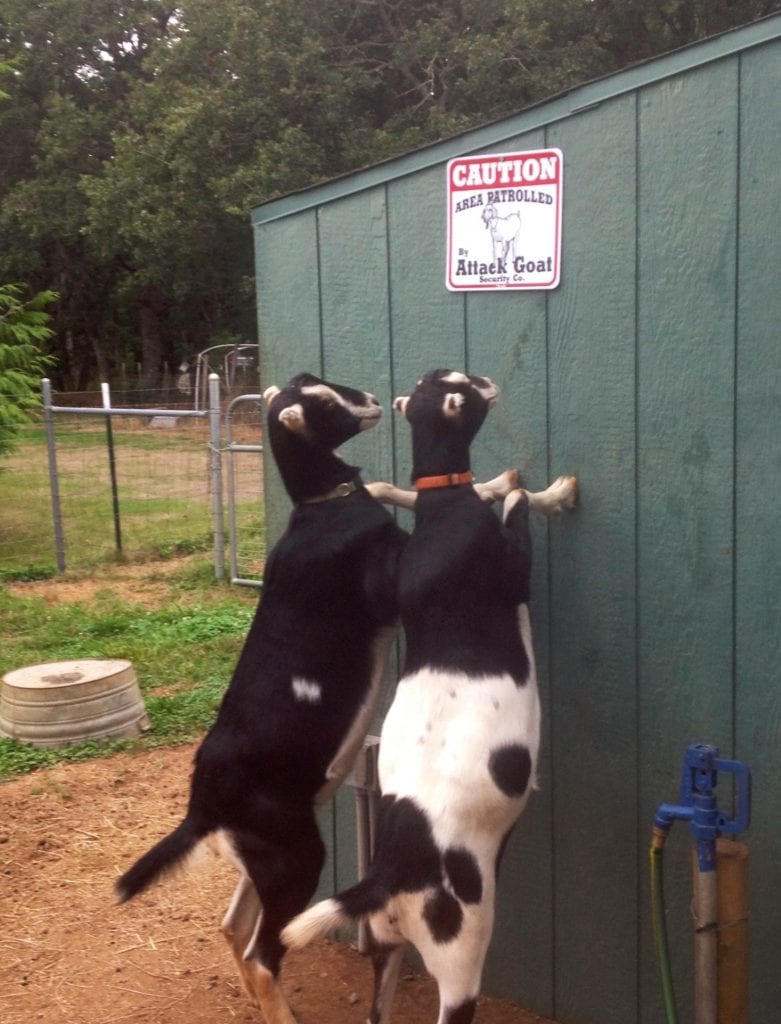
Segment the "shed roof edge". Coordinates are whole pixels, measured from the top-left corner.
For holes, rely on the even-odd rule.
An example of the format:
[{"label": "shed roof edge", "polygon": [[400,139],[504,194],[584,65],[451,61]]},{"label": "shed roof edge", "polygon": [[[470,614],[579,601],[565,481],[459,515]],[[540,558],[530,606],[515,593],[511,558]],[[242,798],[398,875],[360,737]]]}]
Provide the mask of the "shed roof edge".
[{"label": "shed roof edge", "polygon": [[367,167],[359,168],[323,182],[269,201],[254,208],[251,213],[253,227],[311,209],[443,163],[454,157],[487,150],[500,145],[507,139],[530,132],[601,104],[606,101],[680,73],[770,42],[781,37],[781,10],[757,21],[693,43],[572,88],[524,108],[520,111]]}]

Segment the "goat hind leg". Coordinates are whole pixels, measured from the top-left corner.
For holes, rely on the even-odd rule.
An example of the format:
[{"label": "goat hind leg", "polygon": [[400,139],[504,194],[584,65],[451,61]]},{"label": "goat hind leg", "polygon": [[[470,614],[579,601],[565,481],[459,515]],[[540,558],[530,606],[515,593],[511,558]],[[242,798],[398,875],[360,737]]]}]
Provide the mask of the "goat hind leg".
[{"label": "goat hind leg", "polygon": [[221,930],[229,945],[236,961],[244,990],[251,1002],[257,1003],[255,991],[247,973],[247,963],[244,954],[257,935],[262,911],[261,905],[256,889],[247,874],[242,874],[238,882],[229,906],[221,925]]},{"label": "goat hind leg", "polygon": [[400,944],[396,946],[376,945],[371,953],[371,957],[374,971],[374,988],[372,1005],[367,1024],[389,1024],[391,1018],[392,1006],[404,953],[405,945]]},{"label": "goat hind leg", "polygon": [[296,905],[294,909],[274,905],[267,897],[258,931],[245,953],[245,970],[248,981],[265,1019],[265,1024],[297,1024],[283,991],[279,979],[281,963],[285,950],[280,938],[283,927],[298,913],[304,909],[308,899]]},{"label": "goat hind leg", "polygon": [[484,953],[475,963],[463,963],[459,966],[455,963],[434,972],[439,991],[439,1013],[437,1024],[471,1024],[475,1014],[484,957]]},{"label": "goat hind leg", "polygon": [[[306,907],[314,893],[325,858],[325,851],[312,809],[308,807],[297,815],[291,808],[286,821],[273,820],[264,827],[259,823],[253,832],[244,832],[239,843],[239,852],[262,905],[259,925],[243,954],[245,976],[259,1004],[267,1024],[297,1024],[278,980],[286,949],[281,940],[282,929]],[[262,837],[263,831],[274,826],[280,833],[272,843]]]}]

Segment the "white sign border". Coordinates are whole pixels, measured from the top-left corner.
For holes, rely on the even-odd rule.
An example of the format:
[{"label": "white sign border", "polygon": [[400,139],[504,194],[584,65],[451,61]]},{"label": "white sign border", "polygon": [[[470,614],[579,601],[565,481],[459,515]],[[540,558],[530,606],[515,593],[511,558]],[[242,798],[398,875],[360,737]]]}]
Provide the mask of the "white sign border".
[{"label": "white sign border", "polygon": [[[447,237],[445,280],[447,290],[457,293],[467,291],[512,291],[553,290],[559,286],[561,279],[561,257],[564,163],[563,152],[556,147],[544,147],[539,149],[485,154],[465,154],[448,161],[446,169]],[[452,183],[451,168],[466,161],[499,162],[536,158],[554,153],[559,161],[556,187],[554,236],[552,240],[554,255],[553,275],[550,280],[542,283],[535,281],[471,283],[457,284],[452,281],[454,262],[453,248],[455,241],[453,226],[454,190]],[[533,181],[527,184],[533,189]]]}]

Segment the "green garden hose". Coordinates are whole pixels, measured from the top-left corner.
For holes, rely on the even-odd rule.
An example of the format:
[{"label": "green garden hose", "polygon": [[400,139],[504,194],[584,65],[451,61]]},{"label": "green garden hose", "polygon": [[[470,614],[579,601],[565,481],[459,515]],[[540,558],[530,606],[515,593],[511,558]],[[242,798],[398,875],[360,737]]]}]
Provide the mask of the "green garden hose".
[{"label": "green garden hose", "polygon": [[667,836],[667,830],[655,826],[653,830],[652,842],[650,850],[650,866],[653,934],[657,960],[659,967],[666,1024],[678,1024],[667,935],[663,880],[663,857],[664,847]]}]

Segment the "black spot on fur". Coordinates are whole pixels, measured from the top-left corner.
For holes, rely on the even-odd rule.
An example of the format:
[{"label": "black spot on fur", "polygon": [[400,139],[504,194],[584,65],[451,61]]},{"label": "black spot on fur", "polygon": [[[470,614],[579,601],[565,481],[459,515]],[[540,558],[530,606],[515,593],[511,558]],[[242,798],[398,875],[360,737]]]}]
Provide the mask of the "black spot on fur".
[{"label": "black spot on fur", "polygon": [[518,797],[524,794],[528,786],[531,772],[531,759],[529,751],[526,747],[520,744],[511,744],[494,749],[490,754],[488,767],[491,775],[498,788],[509,797]]},{"label": "black spot on fur", "polygon": [[435,942],[439,944],[447,943],[457,937],[460,931],[463,918],[463,912],[460,904],[456,898],[440,887],[432,896],[427,899],[424,906],[423,915]]},{"label": "black spot on fur", "polygon": [[463,902],[469,904],[479,903],[482,897],[482,878],[478,864],[473,854],[464,848],[451,847],[446,850],[443,860],[446,872],[456,896]]},{"label": "black spot on fur", "polygon": [[445,1024],[470,1024],[474,1017],[476,1009],[476,999],[470,999],[461,1004],[457,1007],[445,1009],[444,1018]]},{"label": "black spot on fur", "polygon": [[384,795],[381,800],[378,827],[377,847],[378,853],[372,874],[381,882],[390,894],[419,891],[441,883],[441,864],[439,851],[434,841],[430,822],[427,815],[409,798],[397,799],[391,795]]}]

